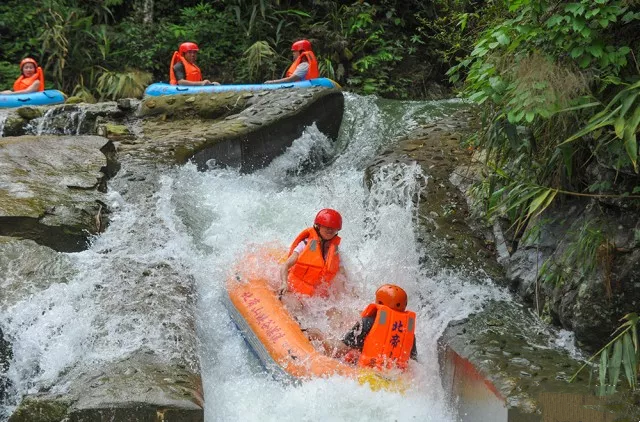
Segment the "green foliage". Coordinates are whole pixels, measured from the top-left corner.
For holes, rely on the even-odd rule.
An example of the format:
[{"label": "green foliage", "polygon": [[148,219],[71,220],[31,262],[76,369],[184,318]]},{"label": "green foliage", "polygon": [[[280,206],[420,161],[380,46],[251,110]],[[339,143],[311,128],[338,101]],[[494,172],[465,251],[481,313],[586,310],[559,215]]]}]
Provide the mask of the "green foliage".
[{"label": "green foliage", "polygon": [[[199,44],[198,64],[205,78],[226,83],[258,82],[279,77],[291,62],[290,44],[300,38],[310,38],[319,61],[321,74],[336,80],[349,90],[395,97],[417,97],[427,94],[430,81],[441,81],[443,70],[455,57],[468,51],[478,25],[497,13],[478,13],[482,5],[460,0],[437,0],[433,2],[386,0],[370,3],[360,1],[338,2],[319,0],[311,2],[295,2],[276,0],[223,0],[214,2],[153,0],[153,22],[149,23],[149,13],[145,16],[141,1],[127,2],[120,0],[45,0],[33,3],[6,0],[0,4],[0,62],[15,64],[29,54],[43,64],[48,85],[66,91],[87,91],[99,98],[98,79],[104,70],[123,74],[129,67],[151,73],[155,81],[168,80],[168,61],[181,42],[192,41]],[[10,86],[17,76],[0,70],[0,84]],[[265,50],[249,50],[259,42],[267,43],[276,55],[264,56]],[[465,16],[464,35],[455,29],[461,14]],[[503,8],[492,6],[503,2],[491,1],[490,10]]]},{"label": "green foliage", "polygon": [[147,72],[142,72],[134,69],[130,69],[123,72],[113,72],[105,69],[103,73],[97,79],[96,89],[100,96],[100,99],[108,99],[115,100],[121,98],[130,98],[134,97],[141,98],[145,89],[152,80],[152,75]]},{"label": "green foliage", "polygon": [[[638,142],[636,136],[640,122],[640,82],[629,85],[618,93],[607,105],[603,110],[593,115],[582,129],[567,139],[565,144],[584,137],[588,134],[594,134],[597,141],[597,150],[612,142],[622,142],[627,155],[634,171],[638,173]],[[618,168],[627,163],[618,161]]]},{"label": "green foliage", "polygon": [[582,278],[591,276],[599,270],[603,272],[604,287],[608,297],[612,295],[610,278],[613,243],[609,239],[607,233],[594,222],[588,221],[576,229],[569,231],[567,244],[559,258],[549,258],[542,265],[539,276],[544,282],[557,286],[563,285],[565,281],[577,274]]},{"label": "green foliage", "polygon": [[257,41],[244,52],[243,57],[249,80],[258,80],[261,75],[270,74],[275,71],[275,63],[274,59],[276,55],[275,51],[271,47],[266,41]]},{"label": "green foliage", "polygon": [[[616,169],[632,168],[637,172],[637,133],[640,116],[637,100],[637,68],[627,34],[638,33],[640,14],[632,12],[625,0],[578,0],[571,2],[560,2],[549,0],[519,0],[509,2],[509,10],[501,21],[494,23],[480,35],[469,55],[448,71],[452,83],[464,79],[462,94],[475,103],[482,105],[484,130],[476,139],[476,146],[484,150],[490,174],[474,190],[490,215],[502,213],[514,223],[517,237],[536,211],[551,206],[554,200],[564,195],[585,195],[584,191],[598,193],[606,186],[590,182],[584,171],[589,160],[613,161]],[[466,26],[473,15],[461,15],[460,26]],[[623,192],[621,197],[631,196]]]},{"label": "green foliage", "polygon": [[637,313],[629,313],[621,319],[624,323],[617,328],[612,334],[614,338],[597,352],[581,367],[578,370],[569,381],[572,382],[583,369],[593,361],[596,357],[600,356],[599,364],[597,367],[599,384],[597,392],[602,396],[614,394],[619,383],[622,372],[629,386],[632,390],[638,390],[638,381],[640,357],[640,347],[638,339],[638,324],[640,317]]}]

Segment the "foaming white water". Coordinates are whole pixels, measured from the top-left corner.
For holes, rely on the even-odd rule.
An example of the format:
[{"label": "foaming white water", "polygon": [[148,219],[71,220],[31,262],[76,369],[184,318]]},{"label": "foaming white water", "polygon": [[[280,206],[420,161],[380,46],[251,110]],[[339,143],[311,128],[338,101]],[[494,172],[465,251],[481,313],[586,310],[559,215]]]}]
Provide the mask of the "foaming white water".
[{"label": "foaming white water", "polygon": [[[69,381],[64,375],[72,369],[77,372],[100,367],[106,363],[120,360],[139,350],[153,350],[159,362],[174,359],[189,363],[189,357],[195,362],[195,339],[189,339],[191,322],[187,313],[178,312],[186,299],[174,291],[182,287],[189,288],[188,273],[182,266],[182,255],[189,254],[188,237],[165,224],[161,199],[150,195],[138,200],[136,204],[126,203],[117,192],[111,192],[108,199],[118,211],[111,216],[112,222],[107,232],[96,238],[90,250],[67,255],[61,266],[53,257],[46,261],[66,268],[56,271],[40,271],[36,265],[13,269],[9,263],[0,262],[3,268],[10,268],[12,277],[2,282],[16,284],[21,276],[24,289],[30,289],[27,296],[19,290],[12,303],[0,309],[0,322],[5,338],[11,342],[14,355],[7,374],[17,395],[10,401],[15,402],[22,396],[45,389],[55,393],[68,391]],[[33,261],[43,257],[43,252],[34,251]],[[154,273],[163,273],[162,277],[153,277]],[[116,180],[124,189],[123,180]]]},{"label": "foaming white water", "polygon": [[4,132],[4,128],[8,114],[8,110],[0,110],[0,137],[2,137]]},{"label": "foaming white water", "polygon": [[[171,196],[176,216],[193,235],[200,259],[191,263],[199,292],[199,336],[202,341],[202,362],[207,421],[263,420],[304,421],[326,420],[453,421],[456,417],[449,408],[440,382],[436,341],[450,320],[462,318],[478,308],[485,300],[498,296],[489,289],[455,274],[443,274],[430,278],[425,276],[419,264],[422,251],[415,237],[415,198],[419,197],[427,179],[418,166],[390,164],[374,175],[371,191],[365,188],[361,166],[378,152],[387,140],[384,133],[399,135],[400,129],[384,127],[384,114],[371,98],[350,97],[351,102],[365,102],[364,106],[347,105],[347,127],[343,129],[340,145],[342,154],[327,168],[309,173],[300,172],[301,164],[307,162],[313,145],[324,145],[327,141],[316,130],[310,129],[281,157],[266,169],[247,176],[228,169],[199,173],[190,165],[177,170],[161,196]],[[341,249],[352,292],[341,297],[312,301],[310,313],[301,317],[303,323],[317,326],[335,338],[341,337],[347,327],[338,327],[325,320],[324,311],[335,305],[355,321],[359,312],[370,302],[378,285],[390,282],[403,286],[410,295],[409,306],[418,313],[417,344],[420,360],[413,366],[416,374],[414,387],[405,395],[387,392],[375,392],[350,380],[337,377],[306,382],[299,386],[283,385],[266,374],[235,327],[221,303],[225,282],[244,253],[254,245],[275,245],[284,250],[302,228],[311,226],[316,212],[325,206],[339,210],[344,218]],[[265,270],[275,277],[276,270]]]},{"label": "foaming white water", "polygon": [[[0,313],[0,325],[13,344],[14,356],[9,375],[19,395],[49,387],[65,390],[59,378],[72,366],[98,367],[140,349],[152,349],[167,361],[179,354],[194,355],[193,342],[179,340],[190,331],[188,317],[181,315],[181,297],[171,290],[175,285],[190,287],[190,279],[195,280],[198,298],[197,322],[207,421],[308,420],[392,420],[453,421],[455,417],[448,407],[438,374],[436,341],[450,320],[462,318],[493,296],[489,288],[479,286],[458,274],[429,271],[438,275],[427,278],[419,264],[423,252],[415,238],[415,198],[419,197],[427,176],[416,165],[389,165],[374,175],[371,190],[365,189],[362,168],[383,149],[413,126],[443,112],[451,103],[412,104],[408,109],[370,97],[347,96],[345,117],[339,142],[334,145],[312,126],[292,147],[267,168],[247,176],[232,169],[216,169],[203,173],[188,165],[158,174],[149,168],[144,174],[154,187],[151,193],[132,194],[125,167],[111,184],[110,205],[117,209],[107,232],[98,237],[88,251],[66,255],[72,267],[66,280],[53,279]],[[415,366],[415,386],[406,395],[373,391],[343,378],[318,379],[298,386],[283,385],[266,374],[240,335],[221,302],[225,281],[234,265],[251,245],[268,243],[284,249],[302,229],[311,225],[316,212],[325,206],[340,210],[344,219],[341,248],[352,293],[316,303],[304,320],[339,338],[347,327],[332,325],[322,317],[326,309],[336,305],[355,321],[380,284],[392,282],[403,286],[410,295],[409,306],[418,313],[417,338],[419,361]],[[327,168],[313,164],[333,160]],[[149,277],[159,271],[163,277]]]}]

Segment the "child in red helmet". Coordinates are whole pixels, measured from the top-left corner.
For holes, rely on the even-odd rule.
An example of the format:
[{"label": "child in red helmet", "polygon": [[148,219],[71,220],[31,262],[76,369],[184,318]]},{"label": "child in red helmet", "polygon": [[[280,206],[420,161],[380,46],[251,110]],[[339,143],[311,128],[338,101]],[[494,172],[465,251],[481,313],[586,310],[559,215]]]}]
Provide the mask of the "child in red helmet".
[{"label": "child in red helmet", "polygon": [[406,310],[407,300],[406,292],[397,285],[386,284],[377,289],[375,303],[370,304],[361,314],[362,318],[344,337],[341,342],[334,344],[324,339],[322,333],[314,329],[307,330],[307,334],[310,339],[321,341],[326,353],[338,356],[345,356],[347,360],[360,366],[381,369],[396,367],[405,370],[409,359],[417,360],[417,353],[415,341],[415,313]]},{"label": "child in red helmet", "polygon": [[291,49],[293,57],[293,62],[287,71],[284,78],[275,80],[269,80],[264,82],[265,84],[286,83],[314,79],[319,77],[319,71],[316,57],[312,50],[311,44],[308,40],[304,39],[293,43]]},{"label": "child in red helmet", "polygon": [[[282,284],[280,291],[280,297],[286,295],[286,299],[292,299],[290,293],[309,296],[327,296],[329,288],[340,271],[340,258],[338,246],[341,240],[337,233],[342,227],[342,217],[338,211],[326,208],[319,211],[315,217],[313,226],[302,231],[292,243],[290,247],[288,258],[282,266],[280,275]],[[299,309],[302,304],[297,300],[298,305],[293,304],[291,300],[282,300],[288,305],[294,305],[293,309]]]},{"label": "child in red helmet", "polygon": [[14,83],[13,90],[7,90],[0,92],[0,94],[21,94],[44,91],[45,87],[44,79],[44,75],[42,70],[33,58],[27,57],[21,61],[20,65],[21,75]]},{"label": "child in red helmet", "polygon": [[174,52],[170,66],[170,84],[175,85],[200,86],[207,85],[219,85],[219,82],[212,82],[208,80],[203,80],[200,69],[196,64],[197,53],[199,49],[197,44],[192,42],[184,42],[179,46],[179,50]]}]

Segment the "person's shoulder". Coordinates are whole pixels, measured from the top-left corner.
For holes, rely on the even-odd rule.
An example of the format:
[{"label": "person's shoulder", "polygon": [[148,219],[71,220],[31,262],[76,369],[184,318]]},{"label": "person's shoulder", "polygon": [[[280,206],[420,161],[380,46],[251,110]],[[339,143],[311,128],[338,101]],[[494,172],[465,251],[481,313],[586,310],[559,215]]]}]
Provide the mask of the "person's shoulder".
[{"label": "person's shoulder", "polygon": [[174,65],[173,67],[175,71],[175,69],[183,69],[184,67],[184,63],[183,65],[182,61],[177,61]]}]

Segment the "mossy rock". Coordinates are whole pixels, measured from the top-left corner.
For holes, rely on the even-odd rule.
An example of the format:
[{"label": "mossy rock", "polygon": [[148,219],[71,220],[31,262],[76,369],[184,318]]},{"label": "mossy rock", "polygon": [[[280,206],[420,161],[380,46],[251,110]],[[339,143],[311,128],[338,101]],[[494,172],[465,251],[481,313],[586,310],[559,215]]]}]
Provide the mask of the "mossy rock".
[{"label": "mossy rock", "polygon": [[21,107],[17,109],[17,111],[18,115],[24,119],[28,121],[35,119],[43,116],[43,112],[42,109],[33,107]]},{"label": "mossy rock", "polygon": [[104,123],[98,127],[98,135],[110,138],[114,137],[118,138],[132,135],[130,131],[126,126],[108,123]]},{"label": "mossy rock", "polygon": [[83,103],[84,101],[84,99],[78,96],[71,96],[66,99],[65,104],[76,104]]},{"label": "mossy rock", "polygon": [[9,422],[58,422],[65,419],[68,412],[69,407],[72,403],[55,400],[41,400],[34,398],[28,398],[23,400],[17,410],[13,413],[9,419]]},{"label": "mossy rock", "polygon": [[221,119],[232,114],[238,113],[246,108],[248,100],[254,95],[245,96],[243,92],[226,93],[204,93],[189,95],[177,95],[146,98],[142,101],[142,106],[140,112],[141,117],[156,117],[163,120],[167,119],[198,118],[210,120],[214,120]]},{"label": "mossy rock", "polygon": [[10,113],[5,121],[3,132],[3,137],[14,136],[20,136],[25,134],[25,127],[28,121],[23,118],[17,113]]}]

